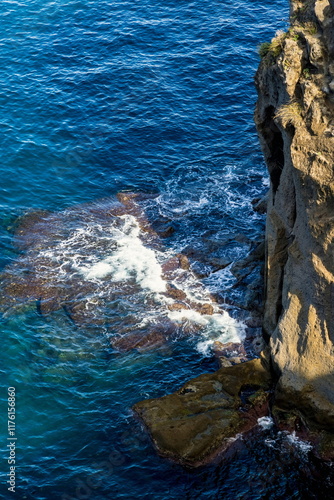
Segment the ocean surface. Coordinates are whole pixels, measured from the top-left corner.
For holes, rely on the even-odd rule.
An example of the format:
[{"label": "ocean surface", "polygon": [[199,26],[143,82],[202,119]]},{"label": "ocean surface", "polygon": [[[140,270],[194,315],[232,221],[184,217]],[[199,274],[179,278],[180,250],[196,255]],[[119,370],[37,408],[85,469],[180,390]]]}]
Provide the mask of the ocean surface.
[{"label": "ocean surface", "polygon": [[[258,63],[257,46],[271,39],[277,29],[287,29],[288,0],[210,0],[75,1],[7,0],[1,4],[0,77],[1,132],[0,205],[1,270],[15,269],[21,277],[27,264],[34,266],[35,275],[63,295],[79,288],[84,305],[95,307],[92,317],[109,318],[93,328],[78,327],[62,309],[45,315],[30,298],[29,285],[18,303],[2,294],[1,346],[0,365],[2,383],[0,421],[2,464],[0,498],[38,500],[102,500],[287,499],[318,498],[331,487],[326,471],[309,456],[310,446],[290,434],[276,432],[269,424],[263,426],[263,439],[241,441],[239,453],[228,461],[190,470],[159,457],[130,407],[145,398],[162,396],[179,388],[188,379],[218,368],[210,348],[215,339],[225,341],[242,339],[245,327],[234,309],[216,311],[213,318],[191,311],[185,321],[191,335],[183,335],[184,323],[167,344],[146,350],[131,349],[121,353],[112,347],[112,340],[121,337],[126,322],[144,327],[166,316],[160,269],[173,255],[193,247],[199,255],[216,245],[216,258],[232,262],[245,256],[264,233],[264,217],[254,212],[251,201],[264,195],[269,184],[252,117],[256,98],[253,80]],[[140,239],[140,226],[134,214],[123,213],[116,225],[95,216],[94,207],[116,202],[116,194],[122,192],[145,193],[142,210],[151,222],[169,228],[170,236],[158,242]],[[202,280],[192,276],[181,285],[198,301],[210,301],[210,292],[232,297],[235,281],[229,266],[218,270],[200,262]],[[24,215],[40,210],[51,215],[47,235],[37,237],[30,262],[14,244],[14,230]],[[16,493],[8,492],[7,387],[16,388]],[[47,275],[44,259],[55,264]],[[168,319],[181,321],[175,310]],[[110,295],[116,312],[110,312]],[[57,232],[60,217],[62,230]]]}]

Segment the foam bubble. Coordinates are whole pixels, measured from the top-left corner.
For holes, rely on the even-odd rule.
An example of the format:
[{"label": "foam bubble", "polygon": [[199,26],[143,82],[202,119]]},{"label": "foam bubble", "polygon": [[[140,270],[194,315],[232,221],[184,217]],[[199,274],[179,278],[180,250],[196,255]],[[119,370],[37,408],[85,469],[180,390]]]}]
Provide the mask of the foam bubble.
[{"label": "foam bubble", "polygon": [[306,454],[312,450],[313,446],[308,442],[301,439],[297,436],[294,430],[291,434],[287,431],[281,431],[277,433],[276,438],[269,438],[264,441],[267,446],[271,448],[278,449],[286,449],[286,445],[287,443],[298,451],[302,454]]},{"label": "foam bubble", "polygon": [[112,280],[117,282],[136,281],[142,288],[157,293],[166,291],[166,283],[162,278],[162,270],[161,266],[158,262],[154,250],[147,248],[140,239],[140,228],[138,223],[134,217],[130,215],[125,215],[120,217],[124,222],[124,227],[120,230],[114,231],[117,244],[115,251],[110,255],[92,265],[79,267],[79,271],[84,275],[85,279],[90,280],[102,279],[110,275]]},{"label": "foam bubble", "polygon": [[112,266],[109,265],[107,261],[102,261],[92,266],[85,274],[86,279],[102,278],[106,276],[112,272]]},{"label": "foam bubble", "polygon": [[179,323],[184,323],[182,322],[187,321],[200,325],[207,325],[209,321],[206,319],[210,316],[202,315],[196,311],[191,309],[183,309],[185,310],[177,311],[172,311],[168,313],[168,317],[174,322]]},{"label": "foam bubble", "polygon": [[264,417],[260,417],[257,421],[258,425],[264,430],[268,430],[272,428],[274,424],[273,420],[271,417],[265,416]]},{"label": "foam bubble", "polygon": [[309,442],[301,440],[298,436],[297,436],[295,431],[291,432],[293,433],[287,435],[287,440],[297,448],[303,453],[307,453],[312,450],[312,446]]},{"label": "foam bubble", "polygon": [[185,310],[183,311],[173,312],[169,314],[170,319],[175,322],[180,322],[187,320],[204,327],[202,334],[202,340],[198,342],[196,348],[203,356],[209,356],[213,345],[215,341],[223,343],[231,342],[236,343],[240,343],[245,336],[245,325],[230,317],[227,311],[223,311],[221,314],[217,313],[210,315],[202,315],[195,311],[191,310]]},{"label": "foam bubble", "polygon": [[204,327],[202,334],[203,340],[197,343],[196,349],[204,356],[209,356],[212,347],[215,341],[223,343],[231,342],[240,343],[245,335],[245,325],[239,322],[230,316],[226,310],[221,313],[216,313],[212,315],[202,315],[194,310],[190,309],[188,310],[175,311],[169,312],[168,316],[174,323],[183,323],[187,321]]},{"label": "foam bubble", "polygon": [[270,187],[270,183],[269,176],[264,176],[262,179],[262,183],[263,187],[268,188]]},{"label": "foam bubble", "polygon": [[244,440],[244,436],[240,433],[238,433],[233,437],[227,438],[225,439],[226,443],[232,444],[233,443],[239,440],[243,441]]}]

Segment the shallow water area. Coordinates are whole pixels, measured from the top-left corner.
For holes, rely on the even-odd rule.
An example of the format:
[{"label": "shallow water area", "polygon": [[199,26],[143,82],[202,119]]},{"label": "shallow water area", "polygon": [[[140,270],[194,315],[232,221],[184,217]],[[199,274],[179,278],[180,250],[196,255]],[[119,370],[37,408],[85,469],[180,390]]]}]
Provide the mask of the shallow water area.
[{"label": "shallow water area", "polygon": [[35,304],[37,313],[51,321],[53,312],[62,313],[77,328],[91,329],[91,334],[106,335],[114,349],[124,351],[158,347],[169,339],[176,340],[184,335],[195,338],[208,337],[208,347],[217,337],[223,342],[231,341],[240,342],[244,336],[244,325],[234,319],[213,300],[208,289],[196,277],[186,256],[181,254],[173,255],[171,248],[167,247],[148,221],[140,199],[147,197],[139,193],[120,193],[117,200],[112,198],[72,207],[60,212],[32,212],[18,219],[14,237],[15,246],[22,253],[12,263],[4,268],[2,275],[0,308],[5,318]]},{"label": "shallow water area", "polygon": [[[262,439],[238,440],[238,452],[224,462],[191,471],[158,457],[146,433],[131,411],[131,406],[142,399],[162,396],[179,388],[188,379],[218,368],[211,349],[213,340],[234,341],[245,334],[239,308],[227,302],[242,303],[245,290],[238,288],[231,270],[232,263],[246,256],[262,237],[265,217],[253,211],[252,200],[265,195],[268,181],[251,116],[256,98],[252,80],[258,63],[257,45],[270,39],[277,29],[286,27],[287,0],[268,2],[194,1],[134,2],[77,0],[49,2],[24,0],[5,2],[0,15],[4,31],[0,41],[0,58],[4,72],[0,83],[1,121],[1,271],[17,286],[13,295],[1,293],[2,345],[0,359],[3,387],[16,387],[16,485],[18,498],[32,500],[127,499],[153,499],[318,498],[319,491],[330,492],[330,466],[321,469],[299,442],[262,423]],[[154,323],[161,317],[177,324],[172,336],[152,349],[116,350],[109,342],[134,320],[145,329],[147,318]],[[160,268],[180,253],[188,256],[193,270],[173,274],[172,285],[189,293],[198,304],[209,302],[216,309],[213,314],[169,310]],[[99,199],[117,211],[116,193],[146,193],[141,205],[154,232],[144,231],[142,214],[125,209],[106,222],[106,207],[98,214]],[[7,441],[7,391],[0,391],[0,424],[2,443]],[[29,213],[22,240],[17,241],[18,216],[22,222]],[[3,481],[0,485],[0,498],[14,498]],[[219,293],[220,303],[210,300]],[[1,291],[6,280],[2,274]]]}]

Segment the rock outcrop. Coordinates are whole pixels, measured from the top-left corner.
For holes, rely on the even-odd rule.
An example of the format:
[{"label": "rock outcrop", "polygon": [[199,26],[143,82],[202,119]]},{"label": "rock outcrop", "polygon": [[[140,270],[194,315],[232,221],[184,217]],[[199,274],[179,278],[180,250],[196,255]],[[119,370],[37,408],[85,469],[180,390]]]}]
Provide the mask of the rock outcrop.
[{"label": "rock outcrop", "polygon": [[231,448],[237,439],[238,435],[246,433],[258,425],[258,418],[268,415],[269,391],[271,380],[266,361],[262,358],[220,369],[214,373],[201,375],[185,384],[181,389],[174,393],[157,399],[149,399],[135,404],[134,409],[144,422],[159,453],[163,456],[174,460],[184,465],[193,466],[203,465],[213,459],[217,454],[225,452]]},{"label": "rock outcrop", "polygon": [[264,330],[271,349],[271,358],[278,377],[276,392],[276,404],[282,408],[297,408],[307,425],[334,431],[334,196],[334,0],[291,1],[290,20],[291,26],[287,33],[279,32],[271,42],[260,46],[261,63],[256,76],[256,84],[259,96],[255,114],[255,120],[271,180],[267,209],[266,250],[266,280]]}]

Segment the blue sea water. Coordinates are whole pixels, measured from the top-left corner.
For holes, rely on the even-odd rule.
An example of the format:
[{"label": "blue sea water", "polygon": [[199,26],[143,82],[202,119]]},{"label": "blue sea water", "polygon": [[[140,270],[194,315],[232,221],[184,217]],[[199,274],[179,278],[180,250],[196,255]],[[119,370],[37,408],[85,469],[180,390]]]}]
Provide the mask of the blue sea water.
[{"label": "blue sea water", "polygon": [[[176,252],[198,243],[204,233],[218,239],[232,234],[243,234],[250,242],[262,235],[265,220],[252,210],[251,200],[266,193],[268,181],[252,118],[256,97],[253,79],[259,61],[256,46],[274,36],[275,30],[287,28],[288,0],[219,0],[74,1],[6,0],[1,4],[0,77],[1,175],[1,268],[17,260],[11,229],[16,218],[30,210],[62,211],[72,206],[114,196],[122,190],[157,194],[147,208],[158,217],[172,222],[175,232],[166,245]],[[3,319],[1,324],[2,342],[0,365],[2,384],[0,420],[3,473],[0,486],[0,497],[32,500],[115,499],[131,500],[256,499],[318,498],[319,493],[314,464],[309,464],[306,450],[296,441],[291,461],[283,460],[287,452],[286,436],[275,436],[264,430],[263,442],[242,442],[239,453],[227,462],[189,471],[158,456],[130,407],[143,398],[161,396],[178,388],[185,380],[216,368],[214,361],[196,348],[196,343],[183,338],[167,347],[144,352],[113,353],[104,334],[88,336],[59,313],[45,318],[29,306]],[[16,494],[7,491],[7,387],[16,387],[17,401],[16,434]],[[247,254],[251,245],[240,242],[226,247],[226,256],[233,259]],[[214,288],[228,287],[229,276],[224,274],[206,283]]]}]

